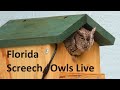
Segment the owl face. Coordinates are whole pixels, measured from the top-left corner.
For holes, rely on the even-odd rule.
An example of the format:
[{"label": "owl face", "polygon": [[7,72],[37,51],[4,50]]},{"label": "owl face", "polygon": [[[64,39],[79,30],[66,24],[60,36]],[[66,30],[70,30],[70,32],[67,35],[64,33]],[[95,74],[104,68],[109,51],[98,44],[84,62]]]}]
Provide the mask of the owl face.
[{"label": "owl face", "polygon": [[64,43],[66,48],[70,55],[74,56],[78,56],[82,54],[80,53],[82,53],[88,49],[91,49],[89,48],[93,45],[94,41],[94,35],[96,28],[92,29],[92,31],[90,31],[84,28],[81,28],[81,29],[77,31],[72,35],[65,40]]},{"label": "owl face", "polygon": [[94,37],[95,29],[97,28],[92,29],[92,31],[87,30],[84,28],[82,28],[76,32],[76,37],[75,35],[76,43],[77,46],[79,50],[80,49],[84,51],[85,50],[90,49],[91,45],[92,46],[94,42]]}]

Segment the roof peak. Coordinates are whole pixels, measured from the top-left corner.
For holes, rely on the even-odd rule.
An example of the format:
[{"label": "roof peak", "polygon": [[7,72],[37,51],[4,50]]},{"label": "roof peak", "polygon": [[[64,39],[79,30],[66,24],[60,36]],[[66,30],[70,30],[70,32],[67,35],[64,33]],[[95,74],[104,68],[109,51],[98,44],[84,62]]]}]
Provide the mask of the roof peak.
[{"label": "roof peak", "polygon": [[57,16],[45,17],[37,18],[21,19],[11,20],[9,21],[0,28],[0,47],[8,47],[30,45],[36,45],[45,44],[58,43],[62,42],[73,33],[79,29],[79,28],[83,26],[86,28],[92,29],[92,28],[96,27],[95,40],[100,46],[109,45],[113,45],[114,43],[115,38],[108,32],[96,22],[90,17],[86,14],[79,14],[75,15],[69,15]]}]

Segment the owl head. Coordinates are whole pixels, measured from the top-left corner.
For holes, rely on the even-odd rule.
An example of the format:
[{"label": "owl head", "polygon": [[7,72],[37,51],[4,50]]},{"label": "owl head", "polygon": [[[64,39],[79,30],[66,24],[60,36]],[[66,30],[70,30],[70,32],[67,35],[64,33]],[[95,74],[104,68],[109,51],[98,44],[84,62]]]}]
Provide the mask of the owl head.
[{"label": "owl head", "polygon": [[81,29],[77,31],[75,36],[76,44],[77,48],[80,50],[82,51],[80,52],[86,51],[84,50],[90,49],[94,42],[94,34],[96,30],[96,28],[94,28],[90,31],[84,28],[81,28]]},{"label": "owl head", "polygon": [[93,28],[91,31],[86,29],[82,27],[83,28],[81,28],[69,37],[64,41],[65,46],[69,54],[74,57],[75,56],[76,57],[81,55],[81,53],[83,53],[85,51],[90,49],[94,42],[94,34],[96,30],[96,28]]}]

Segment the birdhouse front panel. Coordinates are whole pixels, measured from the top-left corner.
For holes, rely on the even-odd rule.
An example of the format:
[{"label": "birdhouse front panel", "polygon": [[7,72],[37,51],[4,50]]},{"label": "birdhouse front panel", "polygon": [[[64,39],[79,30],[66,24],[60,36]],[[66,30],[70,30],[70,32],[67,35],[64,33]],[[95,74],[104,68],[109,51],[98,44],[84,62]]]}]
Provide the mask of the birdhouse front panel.
[{"label": "birdhouse front panel", "polygon": [[84,14],[82,15],[77,15],[59,16],[55,17],[39,18],[25,19],[11,20],[9,21],[4,25],[0,28],[0,78],[3,79],[92,79],[90,78],[97,79],[101,79],[105,78],[105,74],[101,73],[100,66],[100,46],[111,45],[115,44],[114,43],[115,38],[91,18],[88,15]]},{"label": "birdhouse front panel", "polygon": [[[51,44],[49,45],[28,46],[22,47],[4,48],[1,48],[0,51],[0,56],[1,66],[0,73],[1,71],[0,77],[2,78],[23,79],[21,78],[34,79],[41,79],[43,74],[42,72],[46,65],[48,64],[54,50],[55,45],[53,44]],[[99,49],[99,45],[95,42],[91,49],[82,54],[80,57],[78,57],[76,61],[73,61],[71,56],[67,51],[63,43],[58,44],[58,49],[54,58],[51,64],[51,66],[46,78],[55,78],[57,79],[62,77],[62,75],[64,75],[66,76],[73,73],[77,75],[81,74],[92,75],[90,74],[96,75],[101,74],[100,69],[100,60]],[[70,78],[75,78],[73,74],[73,77]],[[37,54],[38,52],[38,56]],[[28,55],[29,53],[29,57]],[[69,78],[71,77],[67,77]],[[23,53],[25,54],[22,54]]]}]

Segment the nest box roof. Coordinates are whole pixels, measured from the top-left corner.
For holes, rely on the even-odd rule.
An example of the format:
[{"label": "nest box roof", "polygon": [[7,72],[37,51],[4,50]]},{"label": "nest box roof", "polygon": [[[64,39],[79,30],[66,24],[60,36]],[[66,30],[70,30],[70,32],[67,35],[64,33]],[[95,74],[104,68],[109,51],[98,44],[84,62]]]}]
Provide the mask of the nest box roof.
[{"label": "nest box roof", "polygon": [[92,18],[85,14],[81,14],[83,15],[77,15],[59,16],[53,17],[37,18],[25,19],[11,20],[9,21],[0,28],[0,48],[3,47],[13,47],[17,46],[32,45],[47,44],[58,43],[62,42],[73,33],[79,29],[79,28],[83,26],[84,27],[87,29],[91,29],[95,27],[96,27],[95,37],[95,41],[101,46],[108,45],[113,45],[115,40],[115,38],[108,32],[102,27],[92,19]]}]

